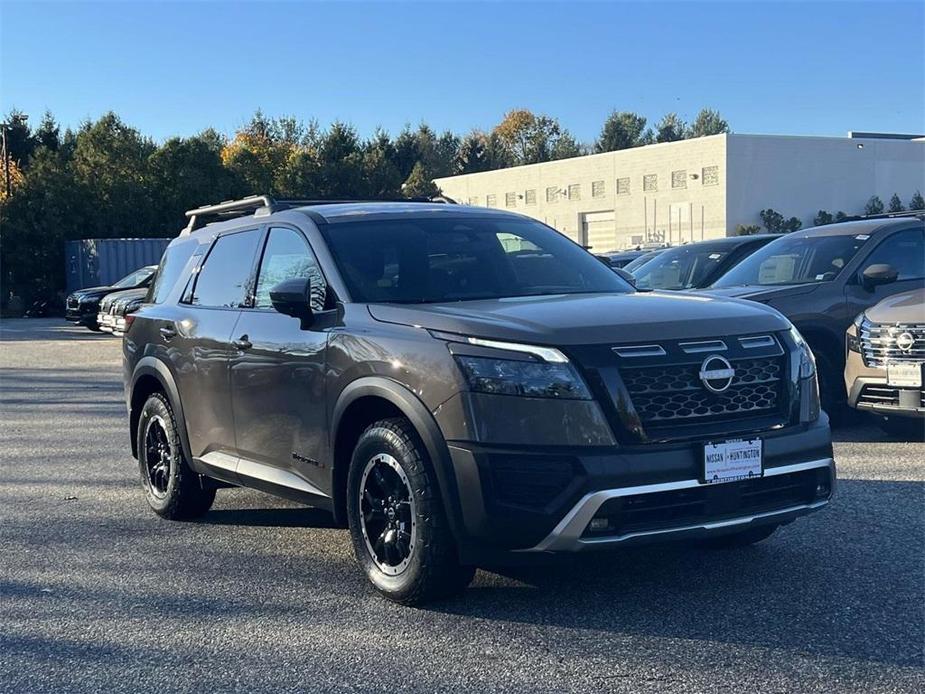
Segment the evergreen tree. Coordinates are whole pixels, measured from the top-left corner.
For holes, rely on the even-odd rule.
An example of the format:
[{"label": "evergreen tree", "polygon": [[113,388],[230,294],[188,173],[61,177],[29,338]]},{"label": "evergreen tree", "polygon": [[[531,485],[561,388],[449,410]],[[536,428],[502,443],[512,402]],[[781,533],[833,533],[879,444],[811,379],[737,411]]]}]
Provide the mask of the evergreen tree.
[{"label": "evergreen tree", "polygon": [[882,201],[878,196],[875,195],[870,198],[865,206],[864,211],[865,215],[874,215],[883,213],[884,209],[884,205]]},{"label": "evergreen tree", "polygon": [[925,199],[922,195],[920,191],[916,191],[912,197],[910,201],[909,208],[911,210],[925,210]]}]

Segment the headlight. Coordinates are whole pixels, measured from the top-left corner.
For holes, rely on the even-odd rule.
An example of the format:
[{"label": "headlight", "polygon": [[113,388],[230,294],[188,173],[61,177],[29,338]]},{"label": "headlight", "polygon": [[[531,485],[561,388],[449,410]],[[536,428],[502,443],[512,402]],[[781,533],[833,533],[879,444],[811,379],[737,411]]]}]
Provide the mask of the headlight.
[{"label": "headlight", "polygon": [[860,345],[860,338],[862,326],[866,318],[865,313],[861,312],[853,321],[853,333],[850,327],[846,334],[846,346],[848,351],[859,353],[861,352]]},{"label": "headlight", "polygon": [[800,365],[799,378],[804,379],[813,376],[816,372],[816,367],[814,355],[805,340],[796,328],[791,326],[790,331],[790,335],[794,342],[798,345],[800,352]]},{"label": "headlight", "polygon": [[477,392],[485,393],[561,399],[576,399],[587,400],[592,398],[580,376],[569,362],[549,362],[502,359],[464,355],[454,355],[461,369],[471,390]]}]

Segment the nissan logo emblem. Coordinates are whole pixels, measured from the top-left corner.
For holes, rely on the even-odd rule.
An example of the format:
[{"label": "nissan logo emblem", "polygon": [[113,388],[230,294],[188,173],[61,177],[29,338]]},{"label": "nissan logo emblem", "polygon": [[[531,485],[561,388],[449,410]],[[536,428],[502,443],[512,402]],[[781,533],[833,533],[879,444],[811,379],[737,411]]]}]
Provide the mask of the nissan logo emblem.
[{"label": "nissan logo emblem", "polygon": [[729,361],[723,357],[718,355],[710,355],[702,362],[699,374],[700,379],[706,389],[714,393],[723,393],[731,386],[735,375],[735,371]]},{"label": "nissan logo emblem", "polygon": [[907,352],[911,350],[915,344],[915,338],[910,332],[904,332],[896,338],[896,344],[899,349],[904,352]]}]

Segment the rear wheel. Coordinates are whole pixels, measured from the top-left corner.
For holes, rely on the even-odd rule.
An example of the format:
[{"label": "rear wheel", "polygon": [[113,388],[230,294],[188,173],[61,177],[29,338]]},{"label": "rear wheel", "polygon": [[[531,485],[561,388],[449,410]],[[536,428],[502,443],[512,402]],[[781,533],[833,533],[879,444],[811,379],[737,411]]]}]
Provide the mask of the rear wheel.
[{"label": "rear wheel", "polygon": [[703,543],[708,549],[731,549],[745,547],[767,539],[777,530],[778,525],[770,525],[750,528],[738,532],[707,539]]},{"label": "rear wheel", "polygon": [[159,515],[170,520],[181,520],[199,517],[208,511],[215,499],[215,490],[202,488],[199,476],[190,469],[183,454],[174,413],[167,399],[159,393],[151,394],[145,403],[140,414],[137,435],[138,462],[142,486],[148,505]]},{"label": "rear wheel", "polygon": [[349,472],[347,508],[350,531],[358,563],[374,586],[385,597],[405,605],[415,605],[461,592],[473,578],[475,568],[460,565],[434,476],[422,442],[408,420],[393,418],[375,422],[363,432],[354,450]]}]

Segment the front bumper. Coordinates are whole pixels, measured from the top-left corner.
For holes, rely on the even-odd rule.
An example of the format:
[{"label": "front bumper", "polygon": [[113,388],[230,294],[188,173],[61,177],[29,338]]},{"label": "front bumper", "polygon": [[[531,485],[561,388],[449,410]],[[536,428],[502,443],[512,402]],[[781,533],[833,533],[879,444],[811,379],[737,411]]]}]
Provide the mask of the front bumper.
[{"label": "front bumper", "polygon": [[925,418],[925,388],[901,387],[888,385],[886,369],[864,365],[861,355],[856,352],[848,351],[846,360],[845,381],[848,393],[848,405],[856,409],[886,416],[902,417]]},{"label": "front bumper", "polygon": [[112,333],[114,329],[116,318],[114,315],[106,313],[98,313],[96,319],[97,323],[101,331]]},{"label": "front bumper", "polygon": [[[823,413],[816,422],[777,429],[759,434],[763,442],[764,477],[754,480],[711,485],[700,483],[704,440],[634,446],[554,447],[548,446],[482,446],[449,441],[460,503],[461,523],[465,536],[459,539],[463,557],[492,553],[525,554],[572,552],[690,537],[718,535],[757,525],[785,523],[826,506],[834,490],[836,476],[827,416]],[[607,517],[607,527],[591,529],[591,520]]]}]

